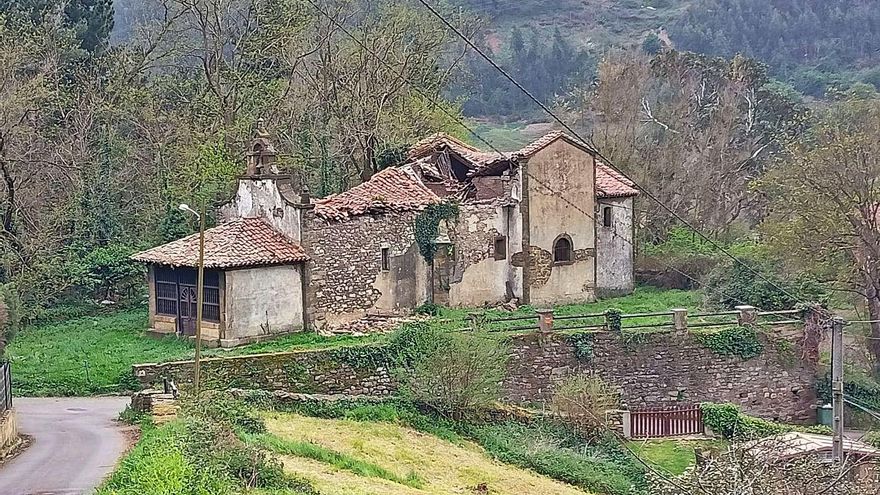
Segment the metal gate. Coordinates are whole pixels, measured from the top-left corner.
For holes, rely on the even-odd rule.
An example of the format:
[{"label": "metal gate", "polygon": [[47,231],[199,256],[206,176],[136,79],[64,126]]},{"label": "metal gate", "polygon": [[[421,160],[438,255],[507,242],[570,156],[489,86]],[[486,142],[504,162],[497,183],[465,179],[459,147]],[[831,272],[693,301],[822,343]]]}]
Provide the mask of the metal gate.
[{"label": "metal gate", "polygon": [[0,413],[4,412],[12,408],[12,391],[11,370],[11,366],[9,362],[0,362]]},{"label": "metal gate", "polygon": [[702,412],[699,406],[680,406],[660,409],[640,410],[631,411],[632,438],[651,438],[704,434],[704,425]]}]

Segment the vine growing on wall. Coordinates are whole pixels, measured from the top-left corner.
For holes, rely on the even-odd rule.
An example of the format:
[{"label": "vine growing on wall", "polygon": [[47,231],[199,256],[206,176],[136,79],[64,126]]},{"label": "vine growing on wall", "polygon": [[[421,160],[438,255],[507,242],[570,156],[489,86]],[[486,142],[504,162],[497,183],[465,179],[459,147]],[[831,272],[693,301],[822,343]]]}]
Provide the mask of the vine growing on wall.
[{"label": "vine growing on wall", "polygon": [[414,232],[416,242],[423,257],[427,263],[432,264],[437,250],[436,240],[439,233],[439,227],[440,221],[451,219],[458,215],[459,211],[458,203],[452,202],[443,202],[428,205],[425,210],[418,215],[415,219]]},{"label": "vine growing on wall", "polygon": [[573,347],[575,356],[580,362],[589,363],[593,356],[594,349],[593,334],[589,333],[580,333],[569,336],[569,341]]},{"label": "vine growing on wall", "polygon": [[607,326],[609,331],[615,333],[620,333],[622,329],[622,312],[618,309],[614,309],[613,308],[605,310],[605,317]]},{"label": "vine growing on wall", "polygon": [[702,344],[716,354],[723,356],[737,356],[744,360],[748,360],[761,354],[764,350],[764,345],[758,337],[756,330],[752,327],[742,326],[726,328],[717,332],[699,335],[699,339]]}]

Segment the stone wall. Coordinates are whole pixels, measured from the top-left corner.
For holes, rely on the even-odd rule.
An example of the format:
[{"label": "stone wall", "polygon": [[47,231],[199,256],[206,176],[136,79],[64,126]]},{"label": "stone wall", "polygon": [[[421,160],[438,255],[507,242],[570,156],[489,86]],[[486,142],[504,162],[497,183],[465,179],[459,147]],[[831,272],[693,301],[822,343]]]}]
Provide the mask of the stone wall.
[{"label": "stone wall", "polygon": [[[307,320],[315,326],[343,324],[362,318],[369,310],[404,312],[421,304],[427,299],[427,267],[418,250],[413,231],[416,212],[363,215],[340,222],[323,220],[310,211],[306,216],[307,227],[304,232],[303,244],[310,257],[306,299],[313,314]],[[388,249],[390,266],[385,271],[382,266],[382,249]]]},{"label": "stone wall", "polygon": [[[596,277],[596,227],[592,217],[595,210],[595,160],[590,154],[564,139],[558,139],[539,151],[523,165],[526,175],[522,181],[525,185],[523,207],[527,210],[524,220],[524,242],[530,247],[518,251],[527,251],[529,269],[525,277],[524,298],[527,303],[538,306],[544,306],[591,301],[595,299]],[[573,252],[571,261],[554,263],[553,253],[556,240],[565,235],[571,242]]]},{"label": "stone wall", "polygon": [[[706,402],[730,402],[740,405],[746,413],[772,419],[809,422],[815,419],[816,391],[816,363],[799,359],[803,354],[797,334],[774,335],[767,340],[762,354],[750,360],[718,356],[701,344],[694,336],[683,333],[662,333],[646,335],[638,341],[625,342],[619,335],[600,333],[590,337],[553,334],[549,335],[531,334],[511,337],[511,358],[504,386],[507,401],[521,403],[533,403],[548,400],[557,381],[574,374],[594,373],[618,388],[626,405],[631,408],[649,407]],[[395,387],[381,345],[330,350],[280,353],[204,360],[202,374],[209,388],[256,388],[302,393],[373,395],[383,396],[392,393]],[[185,384],[190,380],[192,362],[136,365],[133,372],[145,387],[159,383],[164,376]],[[591,355],[578,357],[577,351],[589,348]],[[789,340],[790,346],[777,345],[783,339]]]},{"label": "stone wall", "polygon": [[[767,418],[802,422],[815,420],[816,392],[816,362],[801,361],[802,350],[796,338],[779,334],[766,341],[762,354],[750,360],[718,356],[704,346],[692,335],[684,333],[668,333],[646,334],[639,341],[625,342],[617,335],[599,332],[586,347],[592,347],[592,357],[578,359],[572,337],[554,336],[548,339],[535,334],[514,339],[509,373],[504,385],[508,400],[524,402],[548,399],[556,382],[570,375],[584,373],[595,374],[618,388],[626,407],[637,408],[706,402],[730,402],[740,405],[746,413]],[[775,343],[783,339],[790,340],[792,346],[780,346]]]},{"label": "stone wall", "polygon": [[[598,297],[612,297],[631,293],[635,287],[633,260],[633,197],[601,199],[599,203],[597,234],[597,257],[596,280]],[[611,226],[605,227],[604,221],[606,207],[610,216]]]},{"label": "stone wall", "polygon": [[[385,396],[393,392],[394,388],[389,369],[380,358],[382,347],[365,346],[356,348],[315,351],[287,352],[223,358],[202,359],[201,374],[205,389],[228,389],[233,388],[275,390],[308,393]],[[133,366],[133,375],[143,386],[159,388],[164,378],[174,380],[177,385],[185,387],[192,383],[193,361],[180,361],[158,364],[142,364]]]},{"label": "stone wall", "polygon": [[19,439],[16,420],[14,411],[10,410],[0,412],[0,460],[2,460],[5,454],[14,448],[18,444]]}]

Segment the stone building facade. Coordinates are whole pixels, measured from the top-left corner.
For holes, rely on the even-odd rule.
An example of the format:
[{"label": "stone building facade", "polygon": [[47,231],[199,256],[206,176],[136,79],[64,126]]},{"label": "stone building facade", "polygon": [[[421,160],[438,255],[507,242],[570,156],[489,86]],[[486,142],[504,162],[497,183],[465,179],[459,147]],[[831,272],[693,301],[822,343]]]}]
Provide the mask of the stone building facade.
[{"label": "stone building facade", "polygon": [[[294,262],[284,261],[269,250],[248,265],[233,261],[227,265],[256,271],[246,274],[222,274],[220,321],[205,322],[211,338],[229,345],[273,334],[278,329],[340,327],[371,314],[405,314],[427,301],[459,308],[501,304],[513,300],[536,306],[590,301],[601,295],[627,293],[633,289],[632,208],[637,191],[630,180],[598,161],[591,148],[560,132],[552,132],[522,149],[508,153],[485,152],[445,134],[436,134],[412,146],[405,163],[382,170],[365,183],[327,198],[315,199],[275,169],[275,150],[265,134],[258,135],[247,155],[247,172],[240,180],[234,200],[220,210],[223,225],[257,221],[282,237],[288,248],[303,254]],[[430,264],[421,253],[415,234],[418,215],[441,202],[458,204],[458,215],[440,222],[436,255]],[[194,266],[196,259],[192,237],[135,255],[156,271]],[[151,305],[151,327],[157,331],[180,330],[181,315],[169,315],[168,308]],[[222,239],[213,231],[214,242],[208,244],[208,259],[235,257],[225,246],[234,242],[258,245],[257,239]],[[151,293],[159,299],[159,282],[151,277]],[[230,293],[232,280],[241,291]],[[286,325],[278,325],[278,319],[289,318]],[[278,301],[266,303],[275,294]]]}]

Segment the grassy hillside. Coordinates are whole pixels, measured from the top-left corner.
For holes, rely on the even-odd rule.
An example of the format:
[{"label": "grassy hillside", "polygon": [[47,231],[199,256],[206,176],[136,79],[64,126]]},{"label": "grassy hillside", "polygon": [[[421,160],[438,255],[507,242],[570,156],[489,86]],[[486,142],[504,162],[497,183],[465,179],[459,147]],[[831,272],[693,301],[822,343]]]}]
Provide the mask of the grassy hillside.
[{"label": "grassy hillside", "polygon": [[385,494],[390,495],[479,493],[479,486],[485,486],[489,493],[500,495],[516,495],[528,493],[551,495],[572,495],[586,493],[569,485],[492,460],[478,445],[465,441],[453,443],[394,424],[321,419],[289,414],[272,413],[267,418],[267,428],[297,455],[282,455],[286,471],[310,481],[319,491],[341,495]]}]

